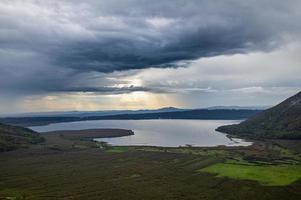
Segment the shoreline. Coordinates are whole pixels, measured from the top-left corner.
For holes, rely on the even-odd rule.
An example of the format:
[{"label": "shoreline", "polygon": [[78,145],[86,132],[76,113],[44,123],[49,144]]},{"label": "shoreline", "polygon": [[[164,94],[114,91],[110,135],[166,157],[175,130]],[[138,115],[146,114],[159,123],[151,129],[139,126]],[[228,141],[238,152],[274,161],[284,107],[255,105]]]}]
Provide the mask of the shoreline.
[{"label": "shoreline", "polygon": [[60,136],[69,139],[81,139],[79,140],[85,139],[104,138],[120,137],[134,135],[134,133],[132,130],[124,129],[114,129],[107,128],[105,129],[93,129],[73,130],[64,130],[52,131],[40,133],[42,135],[47,136],[51,135],[52,136]]}]

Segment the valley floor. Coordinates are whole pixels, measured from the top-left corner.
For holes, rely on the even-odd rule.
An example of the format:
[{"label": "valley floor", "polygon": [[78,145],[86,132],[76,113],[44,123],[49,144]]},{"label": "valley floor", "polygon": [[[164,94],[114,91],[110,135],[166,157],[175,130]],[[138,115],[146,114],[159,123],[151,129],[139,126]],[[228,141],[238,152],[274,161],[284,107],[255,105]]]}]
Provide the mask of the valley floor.
[{"label": "valley floor", "polygon": [[[216,200],[239,199],[269,199],[294,200],[301,199],[301,158],[300,154],[283,147],[297,146],[293,144],[287,143],[283,145],[276,141],[270,142],[257,142],[251,147],[231,147],[197,148],[186,147],[178,148],[146,147],[112,147],[77,138],[66,138],[56,134],[47,134],[45,143],[41,145],[36,145],[26,149],[0,153],[0,199],[117,199],[153,199],[212,199]],[[256,179],[258,168],[262,167],[268,169],[270,174],[265,180]],[[249,171],[244,174],[245,177],[236,177],[235,170],[242,170],[241,166],[246,166]],[[280,179],[276,176],[280,169],[281,173]],[[275,179],[269,180],[272,175]],[[222,170],[223,166],[227,168]],[[285,170],[281,171],[284,166]]]}]

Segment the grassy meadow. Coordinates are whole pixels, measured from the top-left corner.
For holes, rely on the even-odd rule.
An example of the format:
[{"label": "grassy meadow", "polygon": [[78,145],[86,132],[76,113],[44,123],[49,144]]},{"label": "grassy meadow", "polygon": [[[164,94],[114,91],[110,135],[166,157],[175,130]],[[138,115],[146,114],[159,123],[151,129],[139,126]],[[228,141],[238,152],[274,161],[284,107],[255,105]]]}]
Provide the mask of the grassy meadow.
[{"label": "grassy meadow", "polygon": [[214,165],[213,165],[200,170],[202,172],[207,172],[215,174],[219,177],[227,177],[235,179],[249,180],[253,180],[258,182],[263,185],[278,186],[282,186],[291,184],[301,178],[301,165],[296,166],[292,165],[247,165],[237,164],[219,163]]}]

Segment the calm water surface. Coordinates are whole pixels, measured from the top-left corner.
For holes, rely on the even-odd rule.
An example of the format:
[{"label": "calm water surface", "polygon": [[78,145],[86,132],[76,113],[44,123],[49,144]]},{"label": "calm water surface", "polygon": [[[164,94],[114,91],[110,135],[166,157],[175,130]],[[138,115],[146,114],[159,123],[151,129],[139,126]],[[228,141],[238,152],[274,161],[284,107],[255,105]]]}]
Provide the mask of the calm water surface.
[{"label": "calm water surface", "polygon": [[134,131],[135,135],[115,138],[96,138],[95,141],[103,141],[113,145],[118,145],[122,146],[133,145],[162,146],[173,147],[184,146],[188,144],[194,146],[216,146],[220,145],[233,146],[247,146],[253,144],[240,139],[230,139],[224,134],[214,131],[219,126],[228,124],[239,123],[239,121],[227,120],[97,120],[95,121],[87,121],[73,122],[50,124],[51,125],[30,127],[32,129],[39,132],[43,132],[59,130],[77,130],[101,128],[113,128],[130,129]]}]

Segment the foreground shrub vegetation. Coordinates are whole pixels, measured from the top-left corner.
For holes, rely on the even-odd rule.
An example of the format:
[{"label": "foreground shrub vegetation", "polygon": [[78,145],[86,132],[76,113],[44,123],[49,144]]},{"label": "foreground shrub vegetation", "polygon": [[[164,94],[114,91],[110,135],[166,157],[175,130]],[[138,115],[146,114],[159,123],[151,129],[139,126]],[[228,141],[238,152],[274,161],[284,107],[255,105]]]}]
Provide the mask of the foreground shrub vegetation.
[{"label": "foreground shrub vegetation", "polygon": [[[210,200],[243,199],[254,199],[269,200],[280,199],[299,200],[301,196],[300,186],[301,160],[300,152],[291,150],[291,148],[299,150],[297,141],[291,140],[286,143],[268,142],[257,142],[248,147],[212,147],[208,148],[194,147],[181,147],[175,148],[140,146],[119,147],[87,140],[87,133],[78,134],[71,136],[61,132],[44,134],[45,142],[38,145],[29,145],[29,148],[0,153],[0,199],[36,199],[40,200],[57,199],[135,199],[153,200],[170,199],[206,199]],[[22,136],[36,136],[39,142],[39,136],[26,129],[21,129],[25,131]]]}]

